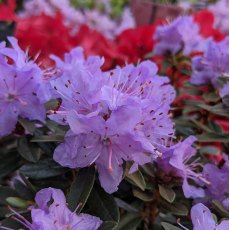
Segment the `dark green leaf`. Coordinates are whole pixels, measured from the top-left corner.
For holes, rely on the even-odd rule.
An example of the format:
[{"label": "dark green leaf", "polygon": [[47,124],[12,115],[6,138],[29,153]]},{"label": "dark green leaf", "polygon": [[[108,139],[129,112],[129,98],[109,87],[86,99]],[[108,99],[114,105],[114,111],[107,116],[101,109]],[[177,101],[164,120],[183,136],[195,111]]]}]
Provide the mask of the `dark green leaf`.
[{"label": "dark green leaf", "polygon": [[49,101],[45,104],[46,111],[47,110],[53,110],[57,109],[60,105],[60,100],[58,99],[53,99]]},{"label": "dark green leaf", "polygon": [[19,167],[21,163],[20,161],[20,157],[17,151],[16,150],[14,151],[10,151],[6,153],[2,153],[1,151],[0,158],[0,179],[6,176],[13,171]]},{"label": "dark green leaf", "polygon": [[117,222],[111,221],[104,221],[101,225],[98,230],[113,230],[117,229],[116,226],[117,226]]},{"label": "dark green leaf", "polygon": [[64,140],[64,135],[43,135],[41,136],[37,136],[31,139],[30,141],[33,142],[63,142]]},{"label": "dark green leaf", "polygon": [[68,197],[68,202],[70,210],[74,211],[78,205],[80,205],[77,211],[78,211],[79,214],[80,212],[84,206],[92,189],[94,183],[95,177],[95,168],[93,167],[88,167],[90,168],[85,168],[80,170],[77,175],[76,179],[73,182],[70,188],[70,191]]},{"label": "dark green leaf", "polygon": [[18,139],[18,151],[22,157],[31,162],[37,162],[39,160],[42,153],[40,148],[35,144],[28,142],[27,138],[25,136]]},{"label": "dark green leaf", "polygon": [[166,201],[161,200],[161,209],[162,207],[165,211],[170,212],[175,215],[182,216],[187,216],[189,212],[187,207],[184,204],[180,203],[174,203],[172,204],[164,202]]},{"label": "dark green leaf", "polygon": [[129,213],[127,214],[121,219],[117,228],[115,229],[118,230],[135,230],[140,224],[142,220],[142,218],[140,214],[138,213]]},{"label": "dark green leaf", "polygon": [[115,198],[115,200],[118,206],[119,207],[129,212],[138,212],[138,209],[134,208],[133,206],[118,198]]},{"label": "dark green leaf", "polygon": [[215,209],[220,213],[222,217],[224,217],[228,218],[229,217],[228,210],[226,210],[222,204],[218,201],[217,200],[213,200],[212,203]]},{"label": "dark green leaf", "polygon": [[53,132],[51,133],[62,135],[64,136],[67,130],[68,130],[67,128],[69,127],[63,126],[62,126],[53,121],[49,120],[46,121],[46,126]]},{"label": "dark green leaf", "polygon": [[6,199],[7,203],[11,206],[18,208],[24,208],[28,207],[28,205],[27,201],[24,200],[18,197],[9,197],[7,198]]},{"label": "dark green leaf", "polygon": [[213,146],[205,146],[200,148],[200,153],[202,154],[206,154],[217,155],[219,151],[219,149],[217,147]]},{"label": "dark green leaf", "polygon": [[30,163],[23,165],[20,169],[21,172],[26,176],[33,179],[42,179],[57,176],[62,174],[68,170],[68,169],[62,167],[55,162],[51,159],[45,159],[38,161],[36,164]]},{"label": "dark green leaf", "polygon": [[90,209],[90,212],[99,217],[104,221],[111,221],[118,222],[120,217],[119,216],[119,211],[113,196],[105,192],[102,188],[97,185],[95,185],[92,190],[88,199],[88,201],[87,203]]},{"label": "dark green leaf", "polygon": [[26,119],[20,118],[19,118],[18,122],[19,120],[19,122],[24,128],[26,130],[30,133],[32,133],[30,134],[34,133],[36,126],[35,128],[35,123],[34,121],[30,121]]},{"label": "dark green leaf", "polygon": [[214,92],[207,92],[209,93],[205,93],[204,92],[203,97],[206,102],[218,102],[220,99],[219,95],[218,95]]},{"label": "dark green leaf", "polygon": [[133,195],[138,198],[146,202],[152,201],[154,197],[153,198],[153,193],[148,191],[143,191],[138,188],[135,188],[134,186],[133,191]]},{"label": "dark green leaf", "polygon": [[163,222],[160,224],[163,226],[164,230],[181,230],[181,228],[175,226],[169,223]]},{"label": "dark green leaf", "polygon": [[145,172],[148,176],[152,177],[155,177],[154,171],[154,167],[153,164],[146,164],[139,167],[144,171],[144,174]]},{"label": "dark green leaf", "polygon": [[0,205],[6,205],[8,204],[6,200],[6,198],[11,197],[17,197],[18,195],[18,193],[11,188],[9,187],[4,186],[0,186]]},{"label": "dark green leaf", "polygon": [[128,162],[126,166],[125,175],[127,180],[131,183],[135,185],[140,188],[140,189],[144,191],[146,189],[146,185],[145,180],[141,172],[139,171],[141,170],[136,171],[135,173],[129,174],[129,170],[131,166],[132,165]]},{"label": "dark green leaf", "polygon": [[25,184],[19,180],[15,179],[17,180],[14,180],[14,185],[15,189],[20,195],[20,197],[26,200],[33,200],[35,194],[33,190],[32,192],[31,189]]},{"label": "dark green leaf", "polygon": [[228,108],[226,108],[222,103],[216,104],[218,105],[210,106],[203,103],[204,102],[189,100],[185,100],[186,103],[190,105],[197,106],[195,107],[201,108],[214,114],[216,114],[222,116],[228,117]]},{"label": "dark green leaf", "polygon": [[199,142],[225,142],[223,143],[227,142],[226,143],[229,141],[228,134],[220,133],[204,133],[200,135],[195,136],[197,137]]},{"label": "dark green leaf", "polygon": [[170,188],[162,185],[159,185],[159,191],[161,196],[170,203],[172,203],[175,199],[176,195],[174,191],[172,191],[174,190]]}]

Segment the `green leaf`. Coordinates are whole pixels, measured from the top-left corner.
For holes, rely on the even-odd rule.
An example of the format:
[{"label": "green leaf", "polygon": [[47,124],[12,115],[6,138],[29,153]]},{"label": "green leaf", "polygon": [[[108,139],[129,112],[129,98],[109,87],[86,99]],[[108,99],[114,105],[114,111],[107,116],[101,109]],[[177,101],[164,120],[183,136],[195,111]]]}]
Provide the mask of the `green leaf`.
[{"label": "green leaf", "polygon": [[49,101],[45,104],[46,111],[47,110],[53,110],[57,109],[60,105],[60,100],[58,99],[53,99]]},{"label": "green leaf", "polygon": [[64,135],[40,135],[42,136],[37,136],[31,139],[30,142],[63,142],[64,140]]},{"label": "green leaf", "polygon": [[140,188],[140,189],[144,191],[146,188],[146,183],[144,178],[142,174],[139,170],[131,174],[129,174],[129,170],[131,167],[131,166],[130,162],[127,162],[125,173],[126,179],[131,183],[135,185]]},{"label": "green leaf", "polygon": [[144,170],[144,173],[151,177],[155,177],[154,171],[154,167],[153,164],[146,164],[139,167],[143,170],[142,173]]},{"label": "green leaf", "polygon": [[228,112],[228,108],[227,108],[221,103],[217,104],[213,106],[207,105],[202,102],[190,100],[185,100],[186,103],[190,105],[192,105],[205,110],[210,112],[211,113],[226,117],[228,117],[229,113]]},{"label": "green leaf", "polygon": [[192,72],[192,70],[190,69],[189,69],[182,68],[178,70],[183,74],[187,76],[191,76]]},{"label": "green leaf", "polygon": [[220,99],[219,95],[214,92],[206,92],[208,93],[204,93],[203,96],[204,100],[207,102],[218,102]]},{"label": "green leaf", "polygon": [[107,193],[98,185],[94,185],[94,186],[91,192],[87,203],[91,212],[95,215],[99,217],[104,221],[110,221],[119,222],[119,217],[120,219],[119,212],[119,211],[113,196],[112,195]]},{"label": "green leaf", "polygon": [[146,202],[152,201],[154,197],[152,192],[147,191],[143,191],[138,188],[133,188],[133,195],[138,198]]},{"label": "green leaf", "polygon": [[27,187],[31,192],[34,196],[35,195],[37,191],[33,185],[31,183],[25,176],[22,172],[19,172],[19,174],[21,178]]},{"label": "green leaf", "polygon": [[138,209],[134,208],[133,206],[118,198],[115,198],[115,200],[118,206],[119,207],[129,212],[138,212]]},{"label": "green leaf", "polygon": [[20,180],[16,179],[14,182],[14,186],[16,191],[20,194],[20,197],[26,200],[33,200],[35,195],[34,191],[30,191],[32,190],[28,187],[27,186],[25,183]]},{"label": "green leaf", "polygon": [[7,198],[6,199],[6,200],[8,203],[10,205],[17,208],[27,208],[28,206],[28,205],[27,201],[24,200],[20,198],[16,197],[9,197]]},{"label": "green leaf", "polygon": [[17,197],[18,195],[18,193],[11,188],[9,187],[4,186],[0,186],[0,205],[6,205],[8,204],[6,200],[6,198],[11,197]]},{"label": "green leaf", "polygon": [[30,121],[26,119],[20,118],[18,120],[21,125],[22,125],[24,129],[28,131],[28,132],[32,134],[33,132],[34,134],[35,128],[36,130],[35,123],[34,121]]},{"label": "green leaf", "polygon": [[181,230],[181,228],[179,228],[169,223],[163,222],[161,224],[164,229],[165,230]]},{"label": "green leaf", "polygon": [[113,230],[117,229],[116,226],[117,226],[117,222],[111,221],[104,221],[101,225],[98,230]]},{"label": "green leaf", "polygon": [[209,132],[211,133],[204,133],[200,135],[195,136],[197,137],[199,142],[217,142],[228,143],[229,139],[228,134],[222,133],[213,133]]},{"label": "green leaf", "polygon": [[88,198],[93,186],[95,178],[95,168],[93,167],[88,167],[90,168],[85,168],[80,170],[77,175],[76,178],[71,185],[70,190],[68,197],[68,202],[70,210],[74,211],[78,205],[80,205],[77,211],[79,214],[80,212],[84,206]]},{"label": "green leaf", "polygon": [[224,217],[228,218],[229,217],[228,210],[226,210],[224,206],[217,200],[213,200],[212,203],[215,209],[220,213],[222,217]]},{"label": "green leaf", "polygon": [[63,137],[68,129],[67,128],[69,127],[59,125],[59,124],[51,120],[47,120],[46,122],[46,126],[51,130],[49,131],[53,131],[51,132],[56,134],[63,135]]},{"label": "green leaf", "polygon": [[201,129],[206,132],[211,132],[212,131],[209,127],[204,125],[200,122],[194,119],[190,119],[197,127],[197,128]]},{"label": "green leaf", "polygon": [[166,212],[170,212],[175,215],[182,216],[187,216],[189,212],[187,207],[184,204],[180,203],[175,203],[171,204],[166,202],[162,200],[160,200],[161,208],[163,208]]},{"label": "green leaf", "polygon": [[125,215],[120,221],[117,228],[115,229],[118,230],[135,230],[140,224],[142,220],[142,218],[140,214],[138,213],[129,213]]},{"label": "green leaf", "polygon": [[213,146],[203,146],[205,147],[201,147],[199,151],[200,151],[201,154],[206,154],[217,155],[219,151],[219,149],[217,147]]},{"label": "green leaf", "polygon": [[16,150],[13,150],[5,153],[1,152],[0,157],[0,179],[2,179],[3,178],[16,169],[21,165],[20,158],[20,156]]},{"label": "green leaf", "polygon": [[209,121],[208,125],[211,130],[211,132],[218,133],[223,133],[223,130],[221,126],[219,125],[214,121]]},{"label": "green leaf", "polygon": [[62,174],[68,170],[68,169],[62,167],[55,162],[51,159],[45,159],[38,161],[36,164],[30,163],[24,165],[20,168],[20,172],[21,172],[26,176],[27,176],[32,179],[42,179],[57,176]]},{"label": "green leaf", "polygon": [[30,143],[25,136],[18,139],[18,148],[17,146],[18,151],[22,157],[31,162],[37,162],[39,160],[42,153],[40,148],[35,144]]},{"label": "green leaf", "polygon": [[176,195],[174,191],[172,191],[174,190],[170,188],[162,185],[159,185],[159,191],[161,196],[170,203],[172,203],[175,199]]}]

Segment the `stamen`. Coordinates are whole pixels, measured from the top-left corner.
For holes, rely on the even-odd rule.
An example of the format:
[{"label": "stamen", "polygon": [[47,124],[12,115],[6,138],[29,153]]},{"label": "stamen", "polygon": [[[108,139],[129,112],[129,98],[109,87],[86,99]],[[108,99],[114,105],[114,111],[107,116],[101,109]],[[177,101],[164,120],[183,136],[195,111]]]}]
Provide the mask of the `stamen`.
[{"label": "stamen", "polygon": [[177,223],[181,228],[185,230],[190,230],[184,226],[180,223],[180,219],[177,219]]},{"label": "stamen", "polygon": [[109,139],[109,166],[108,170],[111,174],[113,170],[112,167],[112,152],[113,154],[112,149],[112,143]]},{"label": "stamen", "polygon": [[31,223],[24,217],[17,212],[9,206],[8,208],[14,213],[12,214],[14,214],[18,217],[11,217],[13,218],[17,221],[22,224],[26,227],[31,230],[33,230]]},{"label": "stamen", "polygon": [[54,110],[50,110],[46,113],[51,114],[58,114],[65,115],[68,113],[65,111],[58,111]]},{"label": "stamen", "polygon": [[24,106],[27,105],[27,102],[26,102],[20,98],[18,97],[15,98]]}]

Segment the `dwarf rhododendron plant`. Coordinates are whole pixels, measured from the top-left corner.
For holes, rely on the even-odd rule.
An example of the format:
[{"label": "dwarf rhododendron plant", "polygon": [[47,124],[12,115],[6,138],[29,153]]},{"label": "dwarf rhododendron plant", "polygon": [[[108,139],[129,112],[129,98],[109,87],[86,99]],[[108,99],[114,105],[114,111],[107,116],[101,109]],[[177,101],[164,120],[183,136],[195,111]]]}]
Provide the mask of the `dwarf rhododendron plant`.
[{"label": "dwarf rhododendron plant", "polygon": [[14,48],[6,48],[4,43],[1,43],[0,48],[0,67],[1,65],[0,78],[1,95],[0,102],[0,137],[11,133],[14,129],[16,125],[19,116],[20,117],[27,118],[31,120],[38,120],[44,123],[45,119],[45,110],[42,98],[38,97],[38,94],[41,89],[40,85],[42,82],[42,72],[38,65],[36,65],[33,61],[29,59],[26,53],[20,49],[15,38],[8,38]]},{"label": "dwarf rhododendron plant", "polygon": [[225,1],[194,1],[188,4],[186,9],[179,9],[177,5],[185,5],[175,0],[166,5],[156,1],[98,0],[60,0],[36,0],[30,1],[0,0],[0,229],[7,230],[25,229],[32,230],[137,230],[163,229],[227,230],[229,222],[229,144],[229,43]]},{"label": "dwarf rhododendron plant", "polygon": [[218,83],[218,78],[223,77],[225,77],[228,82],[228,80],[229,75],[228,71],[229,65],[229,58],[228,60],[229,52],[228,48],[229,44],[229,39],[227,36],[225,39],[219,42],[215,42],[211,40],[207,41],[206,48],[206,49],[202,58],[202,56],[195,57],[192,59],[193,73],[191,78],[191,82],[194,84],[198,85],[210,83],[216,88],[222,88]]},{"label": "dwarf rhododendron plant", "polygon": [[[71,131],[68,132],[64,143],[57,147],[54,153],[54,159],[62,165],[73,168],[89,166],[95,162],[99,172],[99,178],[102,185],[105,190],[110,193],[116,191],[118,186],[121,181],[123,172],[122,165],[123,161],[132,160],[134,163],[129,172],[133,172],[137,170],[138,166],[150,162],[162,154],[159,150],[170,138],[174,137],[174,131],[173,124],[168,115],[170,109],[170,105],[175,95],[174,89],[169,85],[167,77],[161,77],[157,76],[157,68],[155,64],[149,61],[143,62],[137,66],[129,65],[123,68],[117,68],[108,72],[103,73],[100,68],[103,60],[98,57],[92,57],[85,60],[81,49],[77,48],[70,53],[66,55],[64,63],[57,59],[57,72],[60,72],[56,78],[50,82],[53,88],[54,94],[63,101],[58,110],[50,111],[50,118],[60,123],[69,124]],[[63,151],[71,155],[62,155]],[[87,91],[84,89],[89,86]]]},{"label": "dwarf rhododendron plant", "polygon": [[74,230],[83,229],[93,230],[98,229],[102,222],[99,218],[86,214],[82,214],[78,215],[74,212],[71,212],[68,208],[66,204],[66,199],[62,191],[58,189],[49,188],[43,189],[38,192],[35,197],[35,200],[37,207],[31,207],[31,212],[32,224],[28,221],[22,216],[13,210],[12,210],[16,215],[16,220],[21,223],[26,227],[31,230],[44,229],[56,230],[57,229],[70,229]]}]

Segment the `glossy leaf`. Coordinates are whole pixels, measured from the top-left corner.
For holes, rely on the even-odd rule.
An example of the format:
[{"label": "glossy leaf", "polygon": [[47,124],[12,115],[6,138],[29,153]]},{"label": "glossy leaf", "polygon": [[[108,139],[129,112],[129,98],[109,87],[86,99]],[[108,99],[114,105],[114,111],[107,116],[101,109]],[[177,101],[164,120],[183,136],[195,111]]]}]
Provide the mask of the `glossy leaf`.
[{"label": "glossy leaf", "polygon": [[152,201],[154,197],[152,192],[147,191],[143,191],[138,188],[133,188],[133,195],[138,198],[142,200],[142,201],[146,201],[147,202]]},{"label": "glossy leaf", "polygon": [[38,161],[36,164],[30,163],[23,165],[20,169],[21,172],[26,176],[33,179],[42,179],[60,175],[67,171],[67,169],[62,167],[55,162],[51,159],[45,159]]},{"label": "glossy leaf", "polygon": [[25,136],[18,139],[18,151],[22,157],[31,162],[36,162],[40,159],[42,152],[40,148],[35,144],[29,142]]},{"label": "glossy leaf", "polygon": [[175,226],[169,223],[163,222],[161,224],[164,229],[165,230],[181,230],[181,228]]},{"label": "glossy leaf", "polygon": [[79,214],[80,212],[84,206],[88,198],[93,186],[95,178],[95,168],[93,167],[88,167],[90,168],[85,168],[80,170],[77,174],[76,178],[71,185],[69,194],[68,195],[68,202],[70,210],[74,211],[79,204],[79,207],[77,211]]},{"label": "glossy leaf", "polygon": [[88,201],[87,203],[91,212],[95,215],[99,217],[104,221],[113,221],[118,223],[120,218],[119,213],[119,211],[116,203],[114,199],[113,195],[106,193],[99,185],[95,185],[92,190],[88,199]]},{"label": "glossy leaf", "polygon": [[159,185],[159,191],[161,196],[170,203],[172,203],[175,199],[176,195],[174,191],[172,191],[174,190],[170,188],[162,185]]},{"label": "glossy leaf", "polygon": [[121,219],[117,228],[115,229],[118,230],[133,230],[137,228],[140,224],[142,220],[142,218],[140,214],[138,213],[129,213],[127,214]]},{"label": "glossy leaf", "polygon": [[129,170],[131,166],[131,164],[127,163],[126,169],[125,172],[126,179],[130,182],[138,187],[142,190],[144,191],[146,188],[146,183],[144,178],[140,170],[137,171],[131,174],[129,174]]}]

